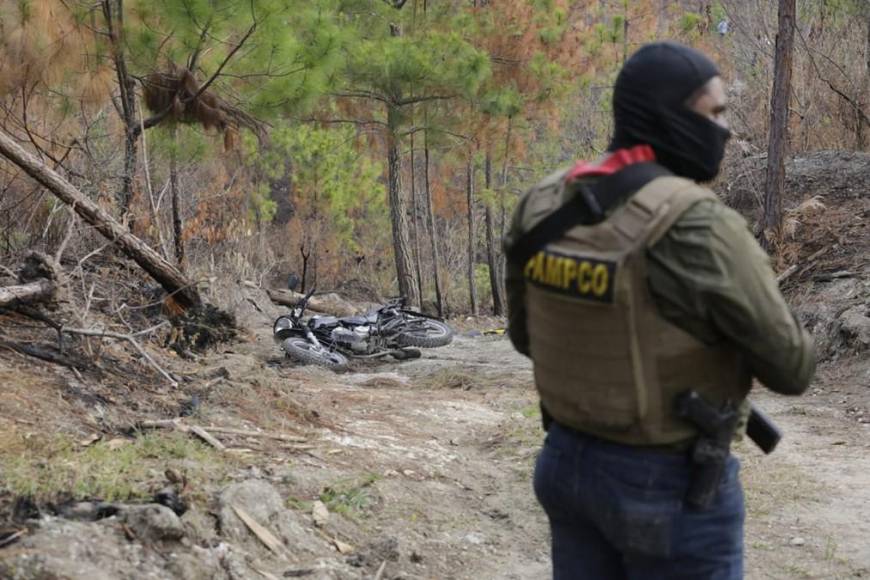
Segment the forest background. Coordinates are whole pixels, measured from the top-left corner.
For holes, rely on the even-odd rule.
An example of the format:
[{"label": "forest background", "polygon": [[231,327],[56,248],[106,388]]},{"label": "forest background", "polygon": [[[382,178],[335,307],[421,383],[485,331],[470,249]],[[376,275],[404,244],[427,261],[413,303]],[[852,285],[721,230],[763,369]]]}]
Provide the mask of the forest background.
[{"label": "forest background", "polygon": [[[519,195],[547,173],[578,159],[596,158],[606,149],[611,128],[610,98],[615,75],[627,56],[645,42],[670,38],[702,49],[717,61],[729,85],[731,140],[725,166],[739,172],[741,159],[763,157],[767,148],[778,4],[770,1],[566,0],[445,1],[421,0],[0,0],[0,127],[201,285],[246,280],[281,288],[293,274],[304,288],[325,291],[364,287],[379,295],[403,294],[422,307],[443,314],[504,312],[501,237]],[[870,4],[864,0],[798,0],[792,85],[788,117],[791,154],[824,149],[867,150],[870,139]],[[107,241],[17,166],[4,160],[0,165],[0,263],[17,263],[28,250],[75,249],[67,255],[91,257],[105,249]],[[764,184],[758,183],[759,212]],[[87,287],[80,298],[90,304]],[[719,185],[727,191],[727,174]]]}]

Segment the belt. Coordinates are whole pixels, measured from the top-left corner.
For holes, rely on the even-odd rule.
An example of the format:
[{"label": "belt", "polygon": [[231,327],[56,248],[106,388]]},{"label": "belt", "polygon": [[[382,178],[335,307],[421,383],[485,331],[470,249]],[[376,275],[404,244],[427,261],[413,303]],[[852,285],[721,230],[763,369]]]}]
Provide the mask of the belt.
[{"label": "belt", "polygon": [[578,437],[588,440],[598,445],[611,446],[631,449],[679,456],[686,455],[690,452],[695,440],[694,438],[667,444],[633,445],[627,444],[619,441],[611,440],[576,429],[552,420],[552,424]]}]

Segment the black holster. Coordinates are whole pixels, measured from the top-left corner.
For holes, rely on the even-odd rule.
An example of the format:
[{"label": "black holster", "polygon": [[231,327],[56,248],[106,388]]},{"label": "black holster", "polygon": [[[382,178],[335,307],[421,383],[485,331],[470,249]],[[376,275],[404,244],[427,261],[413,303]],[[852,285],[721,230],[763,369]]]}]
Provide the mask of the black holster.
[{"label": "black holster", "polygon": [[730,454],[730,446],[738,420],[738,413],[734,405],[727,403],[718,409],[706,401],[696,391],[688,391],[676,397],[675,406],[677,415],[697,428],[700,433],[691,450],[691,459],[694,467],[691,481],[685,498],[688,505],[697,509],[707,509],[712,505],[725,471],[727,460]]}]

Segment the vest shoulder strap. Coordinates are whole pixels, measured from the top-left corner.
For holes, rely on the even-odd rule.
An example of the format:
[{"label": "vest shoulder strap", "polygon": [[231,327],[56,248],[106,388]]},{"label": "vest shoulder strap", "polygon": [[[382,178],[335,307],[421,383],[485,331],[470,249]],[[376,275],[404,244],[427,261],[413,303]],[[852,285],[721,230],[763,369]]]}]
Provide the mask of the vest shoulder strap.
[{"label": "vest shoulder strap", "polygon": [[[507,248],[507,257],[510,262],[524,264],[539,250],[548,244],[561,238],[570,230],[576,226],[597,225],[604,216],[605,212],[626,196],[641,189],[649,183],[664,175],[671,175],[668,170],[654,163],[638,163],[629,166],[616,173],[602,178],[592,185],[578,184],[579,191],[562,204],[546,214]],[[550,175],[529,193],[535,195],[548,197],[550,202],[560,202],[564,197],[566,185],[565,180],[568,170],[563,170]],[[531,204],[535,200],[528,200]]]},{"label": "vest shoulder strap", "polygon": [[648,247],[654,245],[689,208],[700,201],[718,199],[711,191],[689,180],[673,176],[658,177],[647,184],[631,197],[628,201],[611,219],[611,226],[634,243]]}]

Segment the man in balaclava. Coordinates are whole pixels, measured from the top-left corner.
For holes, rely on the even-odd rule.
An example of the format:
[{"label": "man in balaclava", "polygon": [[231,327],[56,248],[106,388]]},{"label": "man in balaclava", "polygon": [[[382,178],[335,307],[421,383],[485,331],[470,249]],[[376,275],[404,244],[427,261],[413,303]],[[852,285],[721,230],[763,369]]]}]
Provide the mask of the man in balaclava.
[{"label": "man in balaclava", "polygon": [[[547,436],[536,465],[533,487],[550,520],[554,579],[742,579],[744,505],[737,460],[699,428],[698,409],[733,417],[744,409],[753,378],[780,394],[799,395],[807,389],[815,369],[812,340],[791,314],[780,292],[766,254],[757,244],[744,219],[699,183],[716,177],[730,133],[724,115],[727,97],[717,67],[703,54],[676,43],[656,43],[642,47],[625,64],[616,81],[613,98],[615,130],[607,155],[596,162],[579,162],[544,179],[521,199],[505,241],[510,339],[518,351],[531,357]],[[722,422],[736,432],[739,421]]]}]

